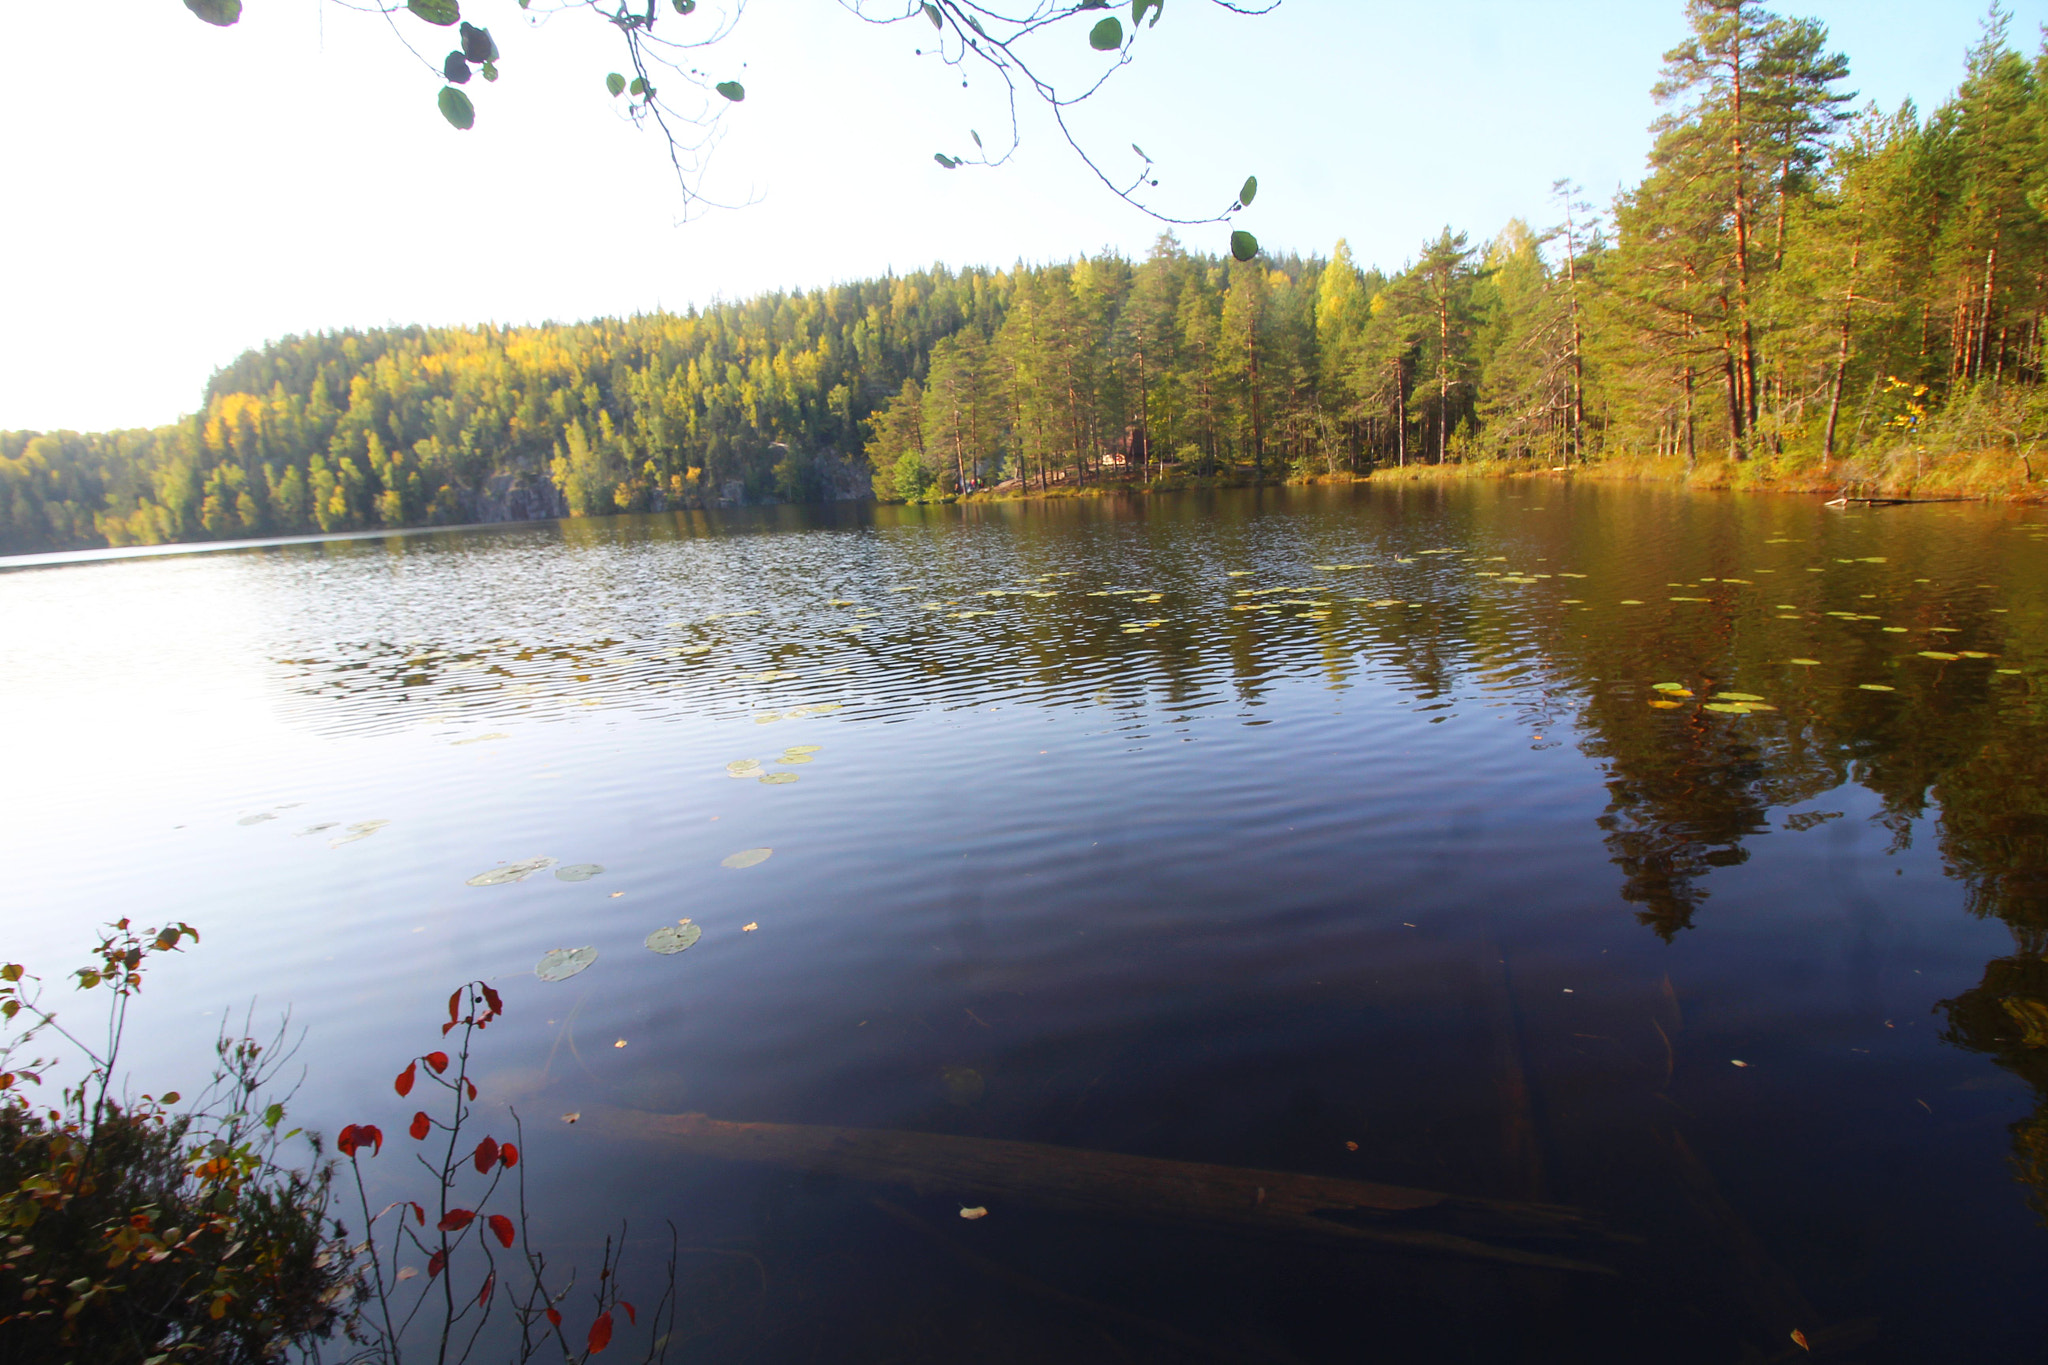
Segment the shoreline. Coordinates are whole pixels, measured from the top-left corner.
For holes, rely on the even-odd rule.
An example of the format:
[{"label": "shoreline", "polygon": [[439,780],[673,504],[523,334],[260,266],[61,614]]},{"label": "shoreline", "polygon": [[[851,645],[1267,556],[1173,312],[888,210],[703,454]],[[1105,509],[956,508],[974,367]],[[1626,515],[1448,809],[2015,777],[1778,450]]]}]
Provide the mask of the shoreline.
[{"label": "shoreline", "polygon": [[1531,478],[1585,479],[1602,482],[1660,484],[1696,491],[1777,493],[1874,500],[1900,504],[1965,501],[2025,505],[2048,503],[2048,480],[2029,480],[2025,464],[2001,453],[1981,452],[1973,455],[1949,456],[1921,468],[1897,459],[1873,474],[1859,461],[1842,462],[1826,474],[1815,468],[1789,468],[1769,457],[1738,463],[1725,459],[1699,460],[1689,472],[1681,458],[1622,456],[1569,466],[1545,466],[1532,461],[1489,461],[1378,467],[1357,473],[1256,475],[1247,470],[1212,476],[1187,475],[1146,482],[1120,478],[1099,479],[1084,485],[1065,484],[1046,489],[1012,487],[923,500],[928,505],[1050,500],[1258,487],[1384,483],[1440,483]]}]

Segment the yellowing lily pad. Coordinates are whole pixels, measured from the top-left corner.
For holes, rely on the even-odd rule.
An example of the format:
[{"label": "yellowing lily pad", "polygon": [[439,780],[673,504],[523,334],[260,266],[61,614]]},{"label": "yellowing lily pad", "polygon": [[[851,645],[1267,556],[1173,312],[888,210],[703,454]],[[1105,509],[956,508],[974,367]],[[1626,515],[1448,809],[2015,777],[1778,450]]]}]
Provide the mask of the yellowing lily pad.
[{"label": "yellowing lily pad", "polygon": [[1822,661],[1816,659],[1806,658],[1789,658],[1788,663],[1799,666],[1820,666]]},{"label": "yellowing lily pad", "polygon": [[773,854],[773,848],[755,848],[737,852],[721,860],[721,866],[736,869],[750,868],[768,860]]},{"label": "yellowing lily pad", "polygon": [[1681,709],[1683,705],[1681,701],[1661,699],[1649,701],[1651,707],[1659,709]]},{"label": "yellowing lily pad", "polygon": [[762,775],[758,780],[764,785],[781,785],[793,783],[799,780],[799,774],[784,772],[775,772]]},{"label": "yellowing lily pad", "polygon": [[823,746],[806,744],[790,746],[783,751],[783,760],[787,761],[798,756],[811,755],[821,751]]},{"label": "yellowing lily pad", "polygon": [[1877,692],[1892,692],[1897,689],[1889,685],[1875,684],[1864,683],[1858,685],[1861,690]]},{"label": "yellowing lily pad", "polygon": [[578,974],[592,964],[598,958],[598,950],[591,945],[572,949],[558,948],[550,950],[541,958],[535,969],[535,975],[544,982],[558,982]]},{"label": "yellowing lily pad", "polygon": [[726,766],[727,776],[737,779],[759,778],[763,771],[760,760],[750,758],[729,762]]},{"label": "yellowing lily pad", "polygon": [[1764,699],[1759,695],[1736,692],[1720,692],[1713,694],[1713,700],[1721,702],[1760,702]]},{"label": "yellowing lily pad", "polygon": [[702,934],[701,927],[686,919],[673,926],[663,926],[651,932],[644,941],[646,947],[657,954],[672,955],[686,950],[699,940]]},{"label": "yellowing lily pad", "polygon": [[557,860],[551,857],[533,857],[504,865],[476,875],[466,880],[466,886],[491,886],[520,881],[536,872],[555,865]]},{"label": "yellowing lily pad", "polygon": [[603,865],[588,863],[565,866],[557,869],[554,874],[557,879],[567,882],[577,882],[586,881],[602,874],[605,870]]},{"label": "yellowing lily pad", "polygon": [[1919,652],[1920,657],[1941,661],[1955,661],[1961,658],[1959,654],[1940,651],[1926,650]]}]

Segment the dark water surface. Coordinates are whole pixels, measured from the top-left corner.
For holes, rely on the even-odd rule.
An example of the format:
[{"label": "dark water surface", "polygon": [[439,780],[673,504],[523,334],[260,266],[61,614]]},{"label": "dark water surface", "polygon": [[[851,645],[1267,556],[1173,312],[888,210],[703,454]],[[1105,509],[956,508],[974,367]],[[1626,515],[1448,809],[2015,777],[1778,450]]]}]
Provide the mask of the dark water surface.
[{"label": "dark water surface", "polygon": [[[1790,1330],[1837,1360],[2036,1359],[2048,1320],[2048,692],[2048,517],[1967,506],[1828,512],[1805,500],[1522,483],[1431,489],[1286,490],[1117,502],[625,518],[40,568],[0,575],[8,859],[4,954],[58,974],[106,917],[192,920],[206,941],[151,982],[132,1059],[139,1081],[187,1085],[224,1011],[289,1009],[306,1032],[301,1120],[405,1126],[391,1074],[436,1041],[448,990],[477,975],[503,988],[508,1018],[480,1040],[483,1094],[524,1116],[536,1233],[562,1258],[594,1262],[606,1232],[630,1224],[629,1289],[654,1300],[673,1220],[683,1303],[672,1361],[1803,1359]],[[1003,1204],[954,1179],[904,1187],[701,1157],[559,1116],[627,1109],[744,1121],[915,1130],[1575,1205],[1636,1240],[1556,1249],[1620,1273],[1550,1271],[1309,1236],[1238,1236],[1136,1208],[1100,1216]],[[530,856],[605,870],[476,887],[467,878]],[[547,949],[592,945],[596,964],[559,984],[532,974]],[[687,916],[704,937],[679,956],[647,952],[642,938]],[[387,1142],[379,1198],[419,1184]],[[748,758],[794,783],[727,775]]]}]

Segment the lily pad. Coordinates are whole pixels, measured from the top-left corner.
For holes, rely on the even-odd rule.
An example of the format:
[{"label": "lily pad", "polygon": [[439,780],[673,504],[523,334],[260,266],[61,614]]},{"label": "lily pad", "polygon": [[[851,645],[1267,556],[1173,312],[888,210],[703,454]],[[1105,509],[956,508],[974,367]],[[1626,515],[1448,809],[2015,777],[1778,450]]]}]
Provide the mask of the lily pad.
[{"label": "lily pad", "polygon": [[578,974],[592,964],[598,958],[598,950],[591,945],[572,949],[558,948],[550,950],[541,958],[535,969],[535,975],[544,982],[558,982]]},{"label": "lily pad", "polygon": [[1749,707],[1743,703],[1708,702],[1703,705],[1702,709],[1713,712],[1727,714],[1748,714]]},{"label": "lily pad", "polygon": [[554,874],[557,879],[567,882],[583,882],[602,874],[605,870],[604,866],[592,863],[565,866],[557,869]]},{"label": "lily pad", "polygon": [[1720,702],[1760,702],[1765,700],[1759,695],[1736,692],[1720,692],[1713,694],[1713,700]]},{"label": "lily pad", "polygon": [[823,746],[806,744],[789,746],[783,751],[783,760],[788,761],[796,757],[810,755],[820,752]]},{"label": "lily pad", "polygon": [[686,919],[676,925],[657,928],[645,938],[645,947],[659,954],[670,955],[682,952],[698,941],[702,933],[701,927]]},{"label": "lily pad", "polygon": [[1889,685],[1864,683],[1858,685],[1861,690],[1877,692],[1893,692],[1897,689]]},{"label": "lily pad", "polygon": [[762,775],[763,769],[760,760],[750,758],[730,762],[725,766],[728,776],[735,779],[757,778]]},{"label": "lily pad", "polygon": [[1666,710],[1679,709],[1684,705],[1681,701],[1657,699],[1649,702],[1650,707]]},{"label": "lily pad", "polygon": [[1688,691],[1682,683],[1667,682],[1652,684],[1652,690],[1661,692],[1684,693]]},{"label": "lily pad", "polygon": [[1787,662],[1794,665],[1808,667],[1821,665],[1822,661],[1816,659],[1806,658],[1791,658]]},{"label": "lily pad", "polygon": [[737,852],[721,860],[721,866],[736,869],[750,868],[766,861],[772,856],[774,850],[770,848],[755,848]]},{"label": "lily pad", "polygon": [[1919,651],[1920,657],[1941,661],[1955,661],[1961,658],[1960,654],[1931,650]]},{"label": "lily pad", "polygon": [[330,847],[337,847],[367,838],[392,822],[388,820],[379,819],[353,823],[347,826],[344,834],[330,841]]},{"label": "lily pad", "polygon": [[1959,657],[1966,659],[1987,659],[1999,657],[1988,652],[1969,650],[1958,651]]},{"label": "lily pad", "polygon": [[980,1100],[985,1092],[985,1079],[979,1071],[971,1067],[954,1066],[943,1068],[942,1075],[950,1102],[961,1107],[971,1106]]},{"label": "lily pad", "polygon": [[507,864],[476,875],[468,879],[465,884],[472,886],[491,886],[520,881],[536,872],[555,865],[558,860],[551,857],[534,857]]},{"label": "lily pad", "polygon": [[786,754],[773,761],[783,765],[799,765],[814,762],[814,755],[805,753],[803,754]]},{"label": "lily pad", "polygon": [[799,774],[786,772],[776,772],[763,774],[758,781],[766,785],[780,785],[793,783],[799,780]]}]

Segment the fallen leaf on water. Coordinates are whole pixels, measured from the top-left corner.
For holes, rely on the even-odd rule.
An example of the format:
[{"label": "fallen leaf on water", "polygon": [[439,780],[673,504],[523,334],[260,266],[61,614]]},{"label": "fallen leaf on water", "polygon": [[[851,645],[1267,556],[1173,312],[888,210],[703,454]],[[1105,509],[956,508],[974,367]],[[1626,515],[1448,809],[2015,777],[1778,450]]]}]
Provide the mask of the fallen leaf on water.
[{"label": "fallen leaf on water", "polygon": [[622,1038],[615,1041],[614,1045],[615,1049],[621,1049],[627,1046],[627,1040]]},{"label": "fallen leaf on water", "polygon": [[721,865],[728,868],[742,869],[752,867],[766,861],[773,853],[773,848],[755,848],[737,852],[721,860]]},{"label": "fallen leaf on water", "polygon": [[592,964],[598,958],[598,951],[592,945],[574,949],[556,948],[545,953],[535,968],[535,975],[544,982],[558,982],[578,974]]},{"label": "fallen leaf on water", "polygon": [[1346,1140],[1345,1145],[1346,1149],[1350,1151],[1355,1152],[1359,1150],[1359,1145],[1356,1141]]},{"label": "fallen leaf on water", "polygon": [[605,869],[603,865],[589,863],[559,867],[554,874],[557,879],[567,882],[579,882],[588,880],[603,873]]},{"label": "fallen leaf on water", "polygon": [[1920,657],[1941,661],[1957,661],[1962,655],[1941,651],[1927,650],[1919,652]]},{"label": "fallen leaf on water", "polygon": [[565,1123],[574,1124],[580,1120],[580,1111],[562,1114],[562,1119]]},{"label": "fallen leaf on water", "polygon": [[759,927],[757,922],[750,922],[741,927],[743,933],[756,931]]},{"label": "fallen leaf on water", "polygon": [[1792,1340],[1801,1350],[1810,1352],[1810,1347],[1807,1339],[1802,1331],[1796,1328],[1791,1331],[1790,1336]]},{"label": "fallen leaf on water", "polygon": [[1731,1059],[1734,1066],[1738,1068],[1747,1068],[1749,1064],[1745,1061],[1737,1059]]},{"label": "fallen leaf on water", "polygon": [[657,954],[670,955],[684,951],[698,941],[702,933],[701,927],[686,919],[673,926],[663,926],[651,932],[644,941],[646,947]]},{"label": "fallen leaf on water", "polygon": [[960,1218],[972,1221],[978,1220],[987,1216],[988,1210],[980,1205],[973,1207],[962,1207],[960,1211]]},{"label": "fallen leaf on water", "polygon": [[1821,662],[1820,660],[1808,658],[1793,658],[1786,661],[1791,664],[1799,666],[1820,666]]},{"label": "fallen leaf on water", "polygon": [[1683,705],[1682,701],[1658,699],[1650,701],[1649,705],[1657,709],[1680,709]]},{"label": "fallen leaf on water", "polygon": [[555,865],[557,860],[551,857],[533,857],[504,865],[476,875],[466,880],[466,885],[482,887],[505,884],[520,881],[534,873]]},{"label": "fallen leaf on water", "polygon": [[1859,689],[1877,692],[1892,692],[1896,690],[1894,687],[1888,685],[1864,683],[1866,684],[1859,684]]}]

